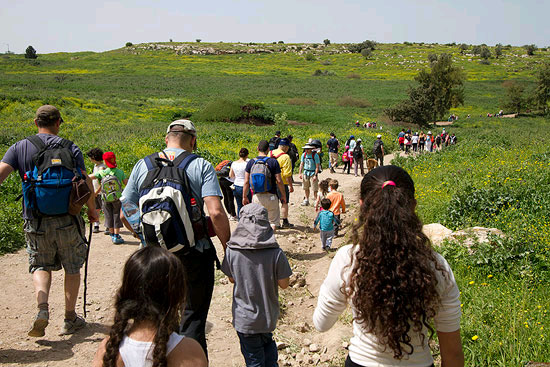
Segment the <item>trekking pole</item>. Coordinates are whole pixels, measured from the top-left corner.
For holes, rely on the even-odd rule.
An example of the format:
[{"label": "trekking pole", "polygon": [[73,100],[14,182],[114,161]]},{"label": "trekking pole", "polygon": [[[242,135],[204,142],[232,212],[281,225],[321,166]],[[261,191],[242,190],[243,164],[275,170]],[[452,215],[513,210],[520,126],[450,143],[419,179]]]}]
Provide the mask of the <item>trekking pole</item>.
[{"label": "trekking pole", "polygon": [[84,316],[85,318],[87,314],[86,310],[87,296],[87,281],[88,265],[88,261],[91,244],[92,230],[93,223],[91,221],[89,224],[89,234],[87,243],[87,247],[85,264],[84,283],[83,304],[83,310]]}]

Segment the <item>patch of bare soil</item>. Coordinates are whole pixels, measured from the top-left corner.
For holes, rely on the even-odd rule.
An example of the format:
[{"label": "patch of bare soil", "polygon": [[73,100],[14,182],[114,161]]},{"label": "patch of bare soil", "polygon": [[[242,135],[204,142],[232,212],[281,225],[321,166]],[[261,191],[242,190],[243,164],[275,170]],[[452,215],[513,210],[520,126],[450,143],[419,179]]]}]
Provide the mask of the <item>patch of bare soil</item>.
[{"label": "patch of bare soil", "polygon": [[439,121],[434,123],[436,124],[434,125],[441,126],[449,126],[453,124],[453,121]]},{"label": "patch of bare soil", "polygon": [[[94,234],[90,252],[88,278],[88,324],[84,329],[71,336],[58,336],[63,320],[63,272],[55,272],[53,276],[50,298],[50,323],[46,330],[46,335],[41,338],[28,337],[27,332],[36,313],[35,298],[25,250],[0,257],[0,277],[2,281],[2,291],[0,299],[0,366],[89,366],[100,342],[105,336],[113,317],[113,296],[120,283],[122,267],[127,258],[138,248],[138,243],[126,232],[121,232],[127,243],[113,246],[108,235]],[[296,225],[293,229],[278,230],[276,235],[280,245],[285,251],[293,269],[292,286],[280,292],[282,315],[274,336],[280,347],[280,366],[299,366],[312,363],[321,366],[341,365],[347,352],[343,346],[352,334],[351,317],[349,313],[345,313],[331,330],[325,333],[316,332],[312,324],[312,316],[320,286],[325,277],[334,252],[328,254],[322,251],[318,232],[312,230],[313,220],[316,214],[312,206],[304,207],[299,205],[303,198],[303,190],[296,184],[290,198],[290,221]],[[232,286],[220,271],[216,271],[216,283],[208,320],[208,347],[211,366],[244,366],[236,333],[231,324]],[[361,178],[342,174],[340,170],[335,174],[330,174],[326,168],[321,175],[321,179],[331,177],[338,180],[347,204],[347,213],[343,215],[344,226],[341,237],[336,238],[333,245],[334,250],[348,243],[350,228],[358,205],[357,195]],[[82,306],[82,287],[76,310],[81,314]],[[221,260],[221,244],[215,243]],[[393,156],[386,156],[386,162],[390,162]]]}]

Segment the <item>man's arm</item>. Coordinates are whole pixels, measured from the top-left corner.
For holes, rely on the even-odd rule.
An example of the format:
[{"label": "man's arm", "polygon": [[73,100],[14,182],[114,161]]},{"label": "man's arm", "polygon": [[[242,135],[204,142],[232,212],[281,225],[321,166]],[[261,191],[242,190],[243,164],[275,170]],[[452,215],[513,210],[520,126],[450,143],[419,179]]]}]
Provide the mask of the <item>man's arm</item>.
[{"label": "man's arm", "polygon": [[4,181],[14,169],[13,167],[8,164],[4,162],[0,162],[0,186]]},{"label": "man's arm", "polygon": [[250,184],[249,182],[250,178],[250,174],[249,172],[245,172],[245,181],[243,187],[243,191],[242,204],[245,205],[249,204],[248,196],[250,189]]},{"label": "man's arm", "polygon": [[280,173],[275,175],[277,185],[280,192],[283,197],[280,199],[282,199],[282,203],[286,203],[287,201],[286,193],[282,179],[281,175]]},{"label": "man's arm", "polygon": [[86,204],[88,209],[87,214],[89,222],[97,222],[100,220],[96,211],[95,200],[95,193],[93,187],[91,178],[85,173],[83,173],[85,177],[86,181],[86,182],[91,193],[91,194]]},{"label": "man's arm", "polygon": [[217,196],[207,196],[203,198],[207,208],[210,217],[212,221],[214,230],[222,245],[224,250],[224,252],[226,248],[226,244],[230,237],[230,228],[229,221],[225,212],[222,206],[221,199]]},{"label": "man's arm", "polygon": [[278,284],[281,289],[286,289],[289,285],[289,278],[287,277],[288,278],[280,279],[278,280]]}]

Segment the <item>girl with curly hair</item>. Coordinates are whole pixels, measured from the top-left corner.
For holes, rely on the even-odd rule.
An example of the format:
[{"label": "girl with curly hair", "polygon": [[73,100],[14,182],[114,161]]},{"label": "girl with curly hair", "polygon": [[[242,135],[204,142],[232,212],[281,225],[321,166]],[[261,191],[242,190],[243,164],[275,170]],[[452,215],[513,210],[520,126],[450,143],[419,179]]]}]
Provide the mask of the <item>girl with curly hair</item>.
[{"label": "girl with curly hair", "polygon": [[464,367],[464,359],[460,335],[460,320],[461,314],[459,292],[451,269],[445,259],[434,251],[429,240],[422,231],[422,224],[415,212],[416,205],[414,184],[407,171],[395,166],[383,166],[371,171],[363,178],[360,189],[360,214],[353,228],[352,238],[353,244],[340,248],[332,262],[327,276],[321,288],[313,319],[316,328],[320,331],[326,331],[332,327],[350,302],[353,314],[353,333],[345,366],[413,366],[423,367],[434,366],[427,340],[437,331],[443,367]]},{"label": "girl with curly hair", "polygon": [[114,323],[107,337],[103,340],[95,356],[93,363],[93,367],[176,367],[207,367],[206,357],[199,343],[192,339],[177,334],[181,311],[184,304],[186,290],[183,265],[177,257],[161,247],[151,246],[135,252],[127,261],[124,267],[122,284],[115,297],[115,312]]}]

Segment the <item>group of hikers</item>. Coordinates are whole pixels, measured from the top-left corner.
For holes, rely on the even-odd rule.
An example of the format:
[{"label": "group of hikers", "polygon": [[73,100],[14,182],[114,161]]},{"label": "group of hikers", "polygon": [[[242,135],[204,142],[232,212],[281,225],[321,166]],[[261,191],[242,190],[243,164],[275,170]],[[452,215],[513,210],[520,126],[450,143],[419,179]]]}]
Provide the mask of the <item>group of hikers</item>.
[{"label": "group of hikers", "polygon": [[450,134],[443,127],[441,134],[433,134],[429,130],[426,134],[422,131],[413,133],[409,128],[408,130],[402,129],[398,134],[397,141],[401,150],[408,154],[409,153],[418,153],[439,151],[448,146],[457,144],[457,138],[454,133]]},{"label": "group of hikers", "polygon": [[[0,185],[12,171],[18,171],[23,183],[23,213],[26,244],[38,310],[28,336],[43,337],[49,321],[49,295],[52,271],[65,269],[65,319],[61,334],[73,334],[86,325],[85,320],[76,314],[75,307],[80,284],[80,272],[89,251],[81,210],[85,204],[92,231],[97,232],[99,218],[95,199],[98,192],[115,214],[117,205],[106,199],[103,181],[110,174],[124,185],[119,201],[138,206],[140,214],[140,235],[146,245],[132,254],[124,265],[121,285],[115,296],[113,325],[99,347],[93,362],[93,366],[208,366],[208,356],[205,328],[214,286],[215,263],[234,285],[232,306],[233,322],[246,366],[277,366],[278,354],[273,335],[279,315],[278,289],[288,287],[292,269],[274,234],[274,228],[291,226],[284,208],[293,189],[292,169],[289,138],[281,139],[270,149],[270,142],[263,140],[258,143],[256,158],[247,160],[249,152],[242,148],[238,160],[231,164],[227,177],[233,178],[233,187],[220,183],[218,174],[227,164],[215,169],[209,162],[193,153],[199,138],[194,124],[189,120],[177,120],[169,124],[165,137],[165,148],[138,161],[127,180],[123,173],[117,171],[115,155],[94,150],[87,153],[99,170],[87,176],[82,153],[76,144],[58,136],[63,120],[57,107],[46,105],[38,109],[34,120],[39,132],[10,146],[0,164]],[[433,366],[428,340],[432,332],[437,332],[442,366],[453,367],[465,365],[460,335],[461,312],[458,288],[451,269],[444,258],[433,250],[417,215],[414,182],[404,169],[390,165],[373,169],[363,176],[359,189],[359,209],[351,230],[351,244],[338,248],[319,293],[317,306],[312,314],[314,327],[321,332],[330,329],[350,304],[353,312],[353,334],[345,366],[392,366],[396,365]],[[340,223],[335,205],[344,213],[345,205],[336,180],[318,182],[320,161],[312,141],[302,147],[299,172],[303,188],[312,188],[320,211],[313,225],[320,225],[323,249],[330,248],[330,238]],[[232,233],[221,198],[229,189],[237,199],[237,208],[233,214],[239,222]],[[215,235],[220,240],[224,256],[220,265],[212,239]],[[114,242],[117,237],[117,218],[107,223]],[[99,186],[95,190],[92,181],[95,177]],[[107,168],[100,167],[100,155]],[[331,172],[337,165],[331,158]],[[124,220],[124,209],[118,219]]]}]

